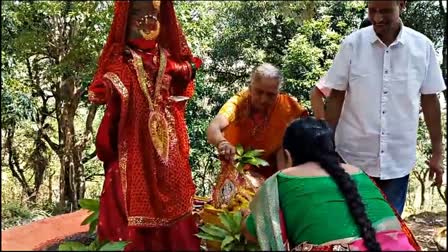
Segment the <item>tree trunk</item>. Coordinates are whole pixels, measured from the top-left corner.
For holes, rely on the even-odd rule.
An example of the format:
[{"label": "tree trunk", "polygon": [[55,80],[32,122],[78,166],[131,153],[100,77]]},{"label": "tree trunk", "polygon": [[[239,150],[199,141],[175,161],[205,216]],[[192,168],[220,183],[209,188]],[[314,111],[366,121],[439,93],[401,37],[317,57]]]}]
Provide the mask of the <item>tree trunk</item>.
[{"label": "tree trunk", "polygon": [[61,178],[60,186],[65,190],[61,190],[61,203],[66,201],[70,204],[72,208],[76,210],[78,203],[79,195],[77,182],[79,181],[79,177],[84,175],[78,173],[80,164],[77,160],[76,155],[75,141],[74,118],[74,113],[71,113],[72,108],[67,103],[62,114],[62,118],[63,124],[62,128],[63,134],[62,133],[63,143],[63,154],[60,158],[61,168]]},{"label": "tree trunk", "polygon": [[50,205],[52,205],[53,201],[53,188],[52,184],[53,186],[52,180],[55,173],[54,171],[53,173],[49,174],[48,181],[48,188],[49,192],[48,203]]},{"label": "tree trunk", "polygon": [[421,199],[420,204],[420,209],[423,209],[425,204],[425,183],[423,179],[423,181],[419,180],[421,189],[420,192],[421,196],[420,194]]},{"label": "tree trunk", "polygon": [[7,150],[8,154],[8,166],[11,171],[12,175],[17,179],[21,186],[27,197],[32,197],[34,193],[34,191],[29,185],[26,179],[24,174],[24,170],[21,168],[17,152],[14,146],[15,125],[11,126],[13,127],[7,129],[6,135],[6,141],[5,146]]},{"label": "tree trunk", "polygon": [[425,185],[426,177],[428,173],[429,170],[427,168],[426,170],[416,171],[413,172],[418,181],[420,185],[420,197],[421,201],[420,202],[420,209],[423,209],[425,204],[425,190],[426,186]]},{"label": "tree trunk", "polygon": [[62,139],[62,155],[59,156],[61,165],[60,188],[63,189],[60,193],[60,204],[69,203],[72,210],[78,210],[78,201],[84,197],[85,190],[84,169],[82,161],[82,154],[85,147],[82,145],[77,144],[74,124],[75,116],[80,100],[81,95],[75,91],[75,81],[70,77],[65,79],[62,85],[61,90],[62,111],[60,120],[61,132],[60,139]]},{"label": "tree trunk", "polygon": [[35,140],[35,148],[30,156],[28,160],[28,167],[32,167],[34,175],[34,194],[30,198],[31,202],[35,202],[39,193],[40,188],[44,181],[44,173],[48,166],[47,147],[43,139],[43,130],[42,128],[38,130]]}]

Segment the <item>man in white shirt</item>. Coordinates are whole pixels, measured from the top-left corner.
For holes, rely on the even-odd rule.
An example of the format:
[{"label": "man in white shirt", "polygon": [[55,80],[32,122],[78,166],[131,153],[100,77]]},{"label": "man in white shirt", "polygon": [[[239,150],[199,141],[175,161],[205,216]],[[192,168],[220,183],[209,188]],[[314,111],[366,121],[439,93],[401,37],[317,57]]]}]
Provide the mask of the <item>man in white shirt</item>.
[{"label": "man in white shirt", "polygon": [[[325,106],[324,102],[325,98],[329,97],[331,90],[330,88],[326,88],[322,83],[325,81],[325,77],[322,77],[311,90],[310,93],[310,98],[311,106],[314,116],[318,119],[325,119]],[[361,29],[369,26],[372,25],[371,21],[367,18],[365,18],[361,23],[359,29]]]},{"label": "man in white shirt", "polygon": [[436,58],[436,53],[432,43],[426,36],[403,25],[399,16],[405,6],[405,1],[368,1],[368,16],[374,25],[354,32],[344,40],[322,85],[332,90],[327,105],[325,116],[329,123],[336,128],[335,138],[337,151],[346,162],[358,166],[376,181],[392,205],[401,214],[404,207],[409,177],[416,160],[416,144],[420,103],[429,130],[432,146],[432,154],[428,162],[431,180],[435,176],[434,185],[440,186],[443,180],[442,153],[441,111],[437,94],[445,89],[440,67]]}]

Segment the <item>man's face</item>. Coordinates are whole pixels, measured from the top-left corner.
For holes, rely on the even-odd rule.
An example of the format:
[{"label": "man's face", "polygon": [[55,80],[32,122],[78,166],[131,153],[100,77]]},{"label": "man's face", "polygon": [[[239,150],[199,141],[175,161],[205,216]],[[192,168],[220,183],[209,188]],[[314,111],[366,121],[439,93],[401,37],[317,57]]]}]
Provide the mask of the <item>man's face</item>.
[{"label": "man's face", "polygon": [[145,34],[149,34],[158,35],[157,31],[159,23],[158,21],[159,17],[160,1],[131,1],[128,18],[127,27],[127,39],[130,40],[134,39],[143,38]]},{"label": "man's face", "polygon": [[279,83],[277,79],[267,78],[260,78],[257,80],[252,82],[249,89],[251,100],[250,98],[252,108],[257,111],[262,112],[266,112],[274,105],[278,95],[279,91]]},{"label": "man's face", "polygon": [[369,18],[373,25],[375,31],[379,36],[383,36],[388,33],[393,32],[400,24],[400,12],[404,9],[405,5],[405,1],[398,1],[391,0],[387,1],[368,1],[368,14]]}]

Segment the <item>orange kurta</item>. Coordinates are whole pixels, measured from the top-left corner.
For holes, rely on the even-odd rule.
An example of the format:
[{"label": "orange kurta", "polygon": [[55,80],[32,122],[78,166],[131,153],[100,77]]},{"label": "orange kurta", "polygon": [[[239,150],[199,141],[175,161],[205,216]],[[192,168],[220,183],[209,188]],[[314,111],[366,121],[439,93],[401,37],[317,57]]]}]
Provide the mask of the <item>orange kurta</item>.
[{"label": "orange kurta", "polygon": [[241,144],[245,149],[249,148],[254,149],[261,149],[265,151],[262,157],[270,163],[270,167],[261,167],[256,170],[266,178],[275,173],[276,169],[276,164],[275,153],[280,149],[285,131],[290,122],[297,118],[307,116],[307,110],[299,104],[297,100],[289,95],[284,93],[279,94],[276,102],[270,113],[265,120],[259,121],[254,121],[249,115],[250,102],[249,99],[249,90],[246,89],[229,99],[221,109],[218,114],[225,116],[228,120],[229,124],[223,131],[225,138],[234,146]]}]

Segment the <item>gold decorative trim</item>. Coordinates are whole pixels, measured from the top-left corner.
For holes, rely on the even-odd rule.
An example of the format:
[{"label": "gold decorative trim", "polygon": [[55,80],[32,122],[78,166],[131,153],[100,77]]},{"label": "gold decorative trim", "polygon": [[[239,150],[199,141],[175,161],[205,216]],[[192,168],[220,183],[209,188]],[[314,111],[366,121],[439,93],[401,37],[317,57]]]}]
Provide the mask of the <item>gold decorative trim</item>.
[{"label": "gold decorative trim", "polygon": [[108,73],[104,74],[104,78],[105,78],[111,81],[112,83],[117,89],[121,95],[127,99],[128,97],[128,91],[125,86],[120,79],[117,74],[116,74],[112,72],[106,72]]},{"label": "gold decorative trim", "polygon": [[[133,58],[132,62],[135,68],[139,85],[147,100],[150,112],[148,123],[148,127],[152,142],[155,149],[162,162],[166,164],[168,162],[171,143],[170,132],[170,126],[163,115],[161,110],[159,107],[159,103],[162,99],[160,92],[162,86],[163,76],[165,72],[167,63],[166,52],[162,49],[160,49],[160,64],[157,75],[155,86],[147,76],[142,59],[135,51],[131,50]],[[151,98],[150,90],[154,85],[154,94]]]},{"label": "gold decorative trim", "polygon": [[[127,206],[127,163],[128,159],[127,154],[127,141],[128,140],[124,139],[119,142],[118,148],[119,158],[119,162],[120,176],[122,188],[123,196],[124,198],[126,215],[128,215]],[[104,76],[104,78],[108,79],[114,86],[117,90],[121,97],[122,97],[123,101],[121,105],[121,115],[123,115],[127,112],[128,100],[129,96],[128,91],[125,86],[120,79],[117,74],[111,72],[107,72]],[[119,133],[124,125],[125,119],[120,117]]]},{"label": "gold decorative trim", "polygon": [[165,107],[165,113],[166,119],[168,123],[168,129],[170,136],[170,150],[173,150],[178,147],[178,143],[177,134],[175,130],[176,128],[176,122],[174,117],[172,114],[171,110],[173,109],[171,105],[169,103],[169,105]]},{"label": "gold decorative trim", "polygon": [[152,227],[169,226],[181,220],[190,216],[192,216],[192,209],[186,213],[175,219],[160,218],[156,218],[152,217],[152,218],[144,216],[134,216],[128,217],[128,224],[129,226],[138,227]]},{"label": "gold decorative trim", "polygon": [[168,163],[169,157],[170,139],[170,135],[168,123],[165,117],[158,111],[150,112],[148,125],[150,136],[154,147],[155,147],[156,151],[164,163]]}]

